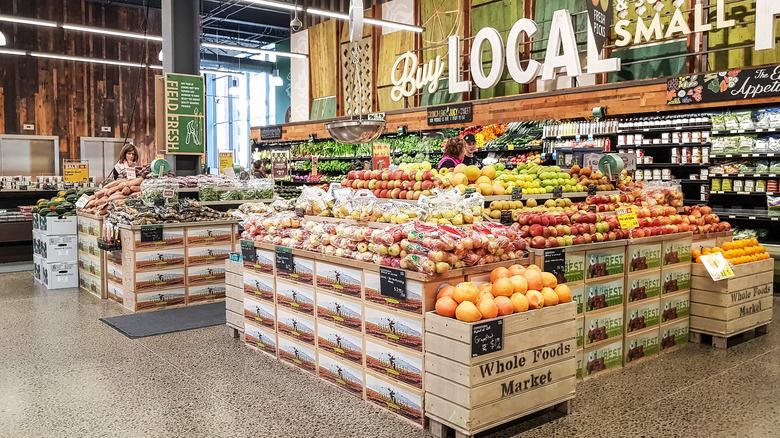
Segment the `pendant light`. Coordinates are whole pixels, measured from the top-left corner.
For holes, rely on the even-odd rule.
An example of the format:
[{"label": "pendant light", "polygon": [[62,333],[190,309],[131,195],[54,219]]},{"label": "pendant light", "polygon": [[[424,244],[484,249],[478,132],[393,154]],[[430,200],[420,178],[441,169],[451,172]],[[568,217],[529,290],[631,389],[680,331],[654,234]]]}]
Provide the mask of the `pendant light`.
[{"label": "pendant light", "polygon": [[231,96],[237,96],[240,94],[240,90],[238,85],[238,81],[235,77],[233,78],[232,79],[232,83],[228,90],[228,94]]},{"label": "pendant light", "polygon": [[284,85],[283,79],[279,76],[279,72],[278,69],[274,69],[269,79],[269,85],[275,87],[279,87]]}]

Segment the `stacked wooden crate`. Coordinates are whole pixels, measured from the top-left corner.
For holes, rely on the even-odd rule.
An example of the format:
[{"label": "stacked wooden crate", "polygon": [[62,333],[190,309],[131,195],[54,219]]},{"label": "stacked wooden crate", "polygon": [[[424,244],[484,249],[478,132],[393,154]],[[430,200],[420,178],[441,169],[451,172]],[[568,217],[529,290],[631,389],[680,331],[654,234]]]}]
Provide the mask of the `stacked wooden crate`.
[{"label": "stacked wooden crate", "polygon": [[[241,262],[232,260],[230,258],[225,261],[225,268],[226,274],[225,278],[226,304],[226,323],[233,337],[237,337],[244,332],[243,311],[243,266]],[[231,254],[231,258],[235,257],[240,260],[240,254]]]}]

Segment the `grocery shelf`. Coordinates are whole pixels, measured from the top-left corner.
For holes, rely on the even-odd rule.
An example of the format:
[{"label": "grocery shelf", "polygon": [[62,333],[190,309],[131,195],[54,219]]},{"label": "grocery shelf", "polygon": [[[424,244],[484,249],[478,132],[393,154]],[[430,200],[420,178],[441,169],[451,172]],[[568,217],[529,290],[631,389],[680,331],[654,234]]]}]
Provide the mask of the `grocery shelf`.
[{"label": "grocery shelf", "polygon": [[701,142],[699,143],[666,143],[662,144],[640,145],[621,145],[617,146],[617,149],[654,149],[656,148],[661,149],[665,149],[677,147],[710,147],[712,143],[706,142]]},{"label": "grocery shelf", "polygon": [[709,180],[698,180],[684,179],[679,181],[683,184],[708,184],[709,182]]},{"label": "grocery shelf", "polygon": [[757,158],[776,157],[780,157],[780,152],[774,153],[776,152],[764,152],[762,153],[739,153],[717,154],[711,154],[709,158]]},{"label": "grocery shelf", "polygon": [[719,209],[713,209],[713,213],[717,214],[722,219],[754,220],[773,221],[780,221],[780,214],[771,214],[766,210],[739,210],[727,209],[723,210]]},{"label": "grocery shelf", "polygon": [[661,163],[641,164],[637,163],[635,167],[658,168],[669,168],[667,167],[676,168],[674,167],[680,168],[689,167],[702,168],[706,168],[710,166],[709,162],[705,164],[695,163]]},{"label": "grocery shelf", "polygon": [[732,178],[774,178],[780,176],[780,173],[765,173],[759,172],[749,173],[751,172],[743,173],[716,173],[710,172],[709,175],[711,177]]},{"label": "grocery shelf", "polygon": [[572,139],[576,139],[578,138],[587,140],[590,137],[599,138],[615,136],[617,134],[614,132],[610,133],[590,134],[565,135],[553,136],[549,136],[543,137],[543,140],[555,140]]},{"label": "grocery shelf", "polygon": [[710,194],[713,195],[738,195],[743,196],[747,195],[758,196],[758,195],[762,196],[766,196],[771,193],[763,192],[759,192],[737,191],[711,191]]},{"label": "grocery shelf", "polygon": [[200,205],[207,206],[233,205],[239,205],[245,203],[269,202],[273,202],[273,199],[255,199],[251,200],[238,200],[216,201],[198,201]]},{"label": "grocery shelf", "polygon": [[688,125],[686,126],[675,126],[644,128],[630,129],[622,130],[620,129],[616,132],[619,134],[639,134],[653,132],[657,132],[661,133],[666,132],[685,131],[692,130],[710,130],[712,125]]},{"label": "grocery shelf", "polygon": [[[561,198],[578,199],[585,199],[588,195],[587,190],[582,192],[564,192]],[[554,199],[552,192],[543,194],[523,194],[522,200],[531,199]],[[497,200],[502,201],[506,200],[507,201],[512,200],[510,195],[492,195],[490,196],[485,196],[484,198],[486,202],[495,201]],[[614,191],[599,191],[595,193],[598,195],[616,195],[622,193],[616,190]]]},{"label": "grocery shelf", "polygon": [[711,131],[711,135],[723,135],[746,134],[750,134],[757,133],[755,134],[767,133],[775,133],[780,132],[780,128],[755,128],[751,129],[726,130]]}]

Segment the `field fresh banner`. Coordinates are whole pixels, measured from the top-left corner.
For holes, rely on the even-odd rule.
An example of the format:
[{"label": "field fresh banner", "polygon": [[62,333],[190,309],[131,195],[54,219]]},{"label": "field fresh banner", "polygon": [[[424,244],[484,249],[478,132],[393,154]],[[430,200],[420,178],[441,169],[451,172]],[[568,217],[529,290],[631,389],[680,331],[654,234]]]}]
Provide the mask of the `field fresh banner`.
[{"label": "field fresh banner", "polygon": [[772,67],[766,67],[737,70],[731,70],[723,72],[679,77],[669,79],[667,83],[667,103],[671,105],[758,98],[780,96],[780,65]]},{"label": "field fresh banner", "polygon": [[205,153],[205,90],[204,78],[200,76],[166,73],[165,78],[165,143],[167,154],[198,155]]}]

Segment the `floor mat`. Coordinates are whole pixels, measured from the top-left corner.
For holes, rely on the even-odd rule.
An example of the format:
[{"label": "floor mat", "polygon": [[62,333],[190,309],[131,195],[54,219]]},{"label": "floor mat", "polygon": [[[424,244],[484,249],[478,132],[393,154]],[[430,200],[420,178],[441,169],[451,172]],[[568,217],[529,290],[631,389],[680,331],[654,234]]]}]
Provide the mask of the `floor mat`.
[{"label": "floor mat", "polygon": [[162,310],[124,315],[106,318],[100,319],[126,336],[133,339],[206,327],[226,324],[226,316],[225,301],[214,303],[184,307],[168,310]]}]

